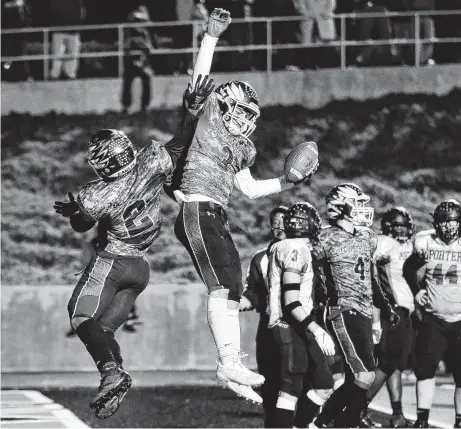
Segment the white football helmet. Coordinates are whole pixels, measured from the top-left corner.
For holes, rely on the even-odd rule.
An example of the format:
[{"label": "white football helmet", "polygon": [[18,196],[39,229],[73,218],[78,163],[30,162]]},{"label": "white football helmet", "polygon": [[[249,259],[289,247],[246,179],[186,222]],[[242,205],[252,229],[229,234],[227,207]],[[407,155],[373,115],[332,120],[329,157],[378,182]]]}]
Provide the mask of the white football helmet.
[{"label": "white football helmet", "polygon": [[88,150],[88,161],[91,166],[99,177],[103,179],[112,179],[124,176],[133,169],[136,163],[136,150],[130,140],[122,131],[110,129],[102,129],[91,137]]},{"label": "white football helmet", "polygon": [[230,81],[221,85],[215,90],[220,107],[224,124],[231,134],[236,135],[241,135],[245,137],[249,137],[256,127],[256,119],[260,116],[259,99],[254,89],[248,83],[240,81]]},{"label": "white football helmet", "polygon": [[369,202],[370,197],[362,191],[360,187],[352,183],[343,183],[333,187],[328,193],[326,197],[327,211],[327,217],[330,222],[334,222],[340,219],[345,219],[350,220],[355,226],[371,226],[373,222],[374,210],[372,207],[368,207],[364,206]]}]

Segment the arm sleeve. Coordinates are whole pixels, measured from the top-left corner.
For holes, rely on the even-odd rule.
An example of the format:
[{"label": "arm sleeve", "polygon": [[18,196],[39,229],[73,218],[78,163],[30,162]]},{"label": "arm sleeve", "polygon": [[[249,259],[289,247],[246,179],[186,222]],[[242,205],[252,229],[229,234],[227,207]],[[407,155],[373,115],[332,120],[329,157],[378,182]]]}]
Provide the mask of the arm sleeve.
[{"label": "arm sleeve", "polygon": [[406,281],[410,287],[414,296],[421,290],[425,287],[425,283],[421,281],[424,276],[423,268],[425,267],[425,261],[417,252],[413,252],[405,261],[403,267],[403,275]]},{"label": "arm sleeve", "polygon": [[251,303],[253,307],[260,311],[262,303],[260,299],[258,291],[263,288],[265,288],[264,281],[260,272],[258,268],[256,258],[256,254],[252,259],[247,273],[246,284],[245,282],[246,287],[243,294]]},{"label": "arm sleeve", "polygon": [[200,48],[194,68],[192,80],[192,86],[194,86],[197,80],[198,75],[201,74],[202,76],[209,75],[214,52],[218,39],[209,35],[206,31],[202,40]]},{"label": "arm sleeve", "polygon": [[186,107],[183,99],[181,122],[173,138],[164,145],[165,149],[168,151],[173,163],[173,170],[177,165],[179,160],[183,154],[184,150],[189,147],[193,139],[197,127],[198,119]]},{"label": "arm sleeve", "polygon": [[235,176],[234,183],[237,188],[250,199],[254,199],[273,194],[278,193],[286,189],[288,189],[294,186],[293,184],[287,182],[284,176],[278,178],[263,180],[257,180],[253,178],[249,168],[245,168],[237,173]]},{"label": "arm sleeve", "polygon": [[391,304],[396,306],[396,301],[386,269],[384,263],[383,265],[378,259],[374,265],[373,263],[371,269],[375,268],[375,276],[372,271],[372,276],[375,280],[373,281],[379,282],[382,290]]}]

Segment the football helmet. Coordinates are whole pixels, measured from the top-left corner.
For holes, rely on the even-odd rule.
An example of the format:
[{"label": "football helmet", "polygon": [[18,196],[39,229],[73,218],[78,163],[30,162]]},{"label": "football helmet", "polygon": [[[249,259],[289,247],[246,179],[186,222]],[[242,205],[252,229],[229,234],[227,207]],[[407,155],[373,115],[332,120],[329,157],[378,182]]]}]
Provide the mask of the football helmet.
[{"label": "football helmet", "polygon": [[398,206],[389,209],[382,215],[381,224],[382,233],[392,237],[400,242],[404,243],[410,239],[414,232],[414,224],[411,216],[404,207]]},{"label": "football helmet", "polygon": [[224,124],[231,134],[249,137],[256,127],[256,119],[260,116],[259,99],[254,89],[248,83],[240,81],[230,81],[221,85],[215,90],[220,108]]},{"label": "football helmet", "polygon": [[360,187],[353,183],[341,183],[341,184],[334,186],[328,193],[326,197],[327,211],[327,216],[330,223],[335,222],[340,219],[346,219],[351,221],[356,226],[371,226],[373,221],[374,211],[373,207],[366,207],[365,205],[369,202],[370,198],[367,194],[364,193]]},{"label": "football helmet", "polygon": [[447,244],[460,237],[461,221],[461,206],[460,202],[454,199],[449,199],[439,204],[434,211],[433,216],[433,225],[438,237]]},{"label": "football helmet", "polygon": [[321,229],[321,219],[317,210],[310,204],[306,202],[297,202],[290,207],[285,215],[284,222],[285,231],[287,238],[292,238],[307,237],[316,242]]},{"label": "football helmet", "polygon": [[91,137],[88,150],[88,161],[91,166],[99,177],[103,179],[112,179],[122,177],[132,170],[136,163],[136,150],[130,140],[122,131],[110,129],[102,129]]}]

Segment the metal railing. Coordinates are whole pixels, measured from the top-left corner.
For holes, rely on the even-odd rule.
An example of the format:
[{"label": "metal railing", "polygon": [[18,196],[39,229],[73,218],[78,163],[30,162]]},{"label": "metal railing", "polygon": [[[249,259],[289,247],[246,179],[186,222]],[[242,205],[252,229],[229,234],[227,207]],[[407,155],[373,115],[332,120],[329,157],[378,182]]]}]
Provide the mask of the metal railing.
[{"label": "metal railing", "polygon": [[[340,57],[339,65],[342,70],[348,67],[346,59],[346,48],[351,47],[389,45],[414,45],[414,63],[416,67],[420,67],[421,51],[422,44],[445,43],[461,43],[461,37],[427,38],[420,38],[422,18],[446,15],[459,15],[461,24],[461,10],[439,11],[399,12],[333,14],[331,18],[339,21],[339,36],[334,40],[326,42],[318,41],[311,43],[271,43],[274,39],[274,24],[285,22],[299,22],[307,20],[304,16],[282,17],[274,17],[233,19],[231,25],[242,24],[249,26],[261,23],[266,25],[265,43],[257,44],[253,41],[249,44],[244,45],[220,46],[215,47],[217,52],[266,51],[266,70],[270,73],[273,69],[272,65],[274,52],[319,47],[339,47]],[[2,36],[16,34],[42,33],[43,54],[34,55],[6,56],[1,57],[1,62],[29,61],[43,60],[43,75],[45,80],[49,79],[50,60],[57,59],[71,59],[76,57],[71,54],[50,54],[50,37],[52,33],[61,31],[72,32],[111,30],[117,31],[116,49],[108,51],[88,52],[80,52],[76,58],[99,58],[118,57],[118,76],[123,76],[124,38],[126,29],[134,27],[161,28],[170,28],[178,26],[190,26],[192,37],[191,46],[186,48],[161,48],[155,49],[154,55],[192,54],[194,63],[199,50],[198,39],[199,29],[203,24],[199,21],[167,21],[169,22],[129,23],[51,27],[39,27],[1,30]],[[382,17],[391,19],[396,18],[409,17],[413,18],[414,32],[414,38],[399,38],[360,40],[350,40],[347,36],[347,21]]]}]

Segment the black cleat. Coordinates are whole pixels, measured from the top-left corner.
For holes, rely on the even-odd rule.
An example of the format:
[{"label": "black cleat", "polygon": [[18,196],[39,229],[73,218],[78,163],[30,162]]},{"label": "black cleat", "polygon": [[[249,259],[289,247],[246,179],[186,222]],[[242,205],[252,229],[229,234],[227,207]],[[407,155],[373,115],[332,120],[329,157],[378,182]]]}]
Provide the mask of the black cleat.
[{"label": "black cleat", "polygon": [[417,419],[414,424],[413,427],[414,428],[429,428],[429,425],[427,420]]},{"label": "black cleat", "polygon": [[90,404],[90,408],[95,410],[96,417],[100,419],[105,419],[113,415],[118,409],[124,397],[131,386],[132,382],[130,375],[118,365],[114,362],[108,362],[103,367],[101,374],[101,382],[99,388],[98,393]]},{"label": "black cleat", "polygon": [[390,420],[389,424],[391,428],[404,428],[408,427],[406,419],[403,415],[403,414],[399,415],[393,416],[390,418]]}]

